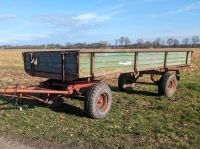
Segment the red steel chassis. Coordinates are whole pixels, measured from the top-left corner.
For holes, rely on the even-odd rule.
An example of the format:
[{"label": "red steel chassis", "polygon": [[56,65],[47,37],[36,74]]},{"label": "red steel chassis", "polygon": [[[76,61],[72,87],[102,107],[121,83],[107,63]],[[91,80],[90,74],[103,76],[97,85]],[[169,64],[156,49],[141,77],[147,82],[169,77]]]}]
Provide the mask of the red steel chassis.
[{"label": "red steel chassis", "polygon": [[[0,95],[8,97],[16,98],[17,100],[19,99],[23,99],[34,100],[39,101],[46,104],[52,99],[52,97],[59,96],[63,96],[68,97],[73,94],[81,94],[80,91],[81,89],[86,88],[87,88],[100,82],[101,81],[95,80],[89,81],[91,80],[85,81],[76,81],[67,83],[63,82],[59,82],[55,80],[49,80],[47,81],[41,82],[39,86],[17,86],[19,85],[14,86],[10,86],[4,89],[0,89]],[[43,98],[35,96],[37,94],[44,95]],[[58,98],[53,98],[55,100]]]},{"label": "red steel chassis", "polygon": [[[8,97],[16,98],[17,100],[20,99],[32,100],[39,101],[46,104],[51,100],[55,100],[59,99],[54,97],[58,96],[62,96],[69,97],[70,95],[77,94],[82,94],[81,89],[86,89],[100,82],[99,80],[93,80],[90,78],[86,78],[86,79],[75,81],[69,82],[65,82],[54,80],[48,80],[40,83],[40,85],[36,86],[21,86],[17,85],[13,86],[10,86],[4,89],[0,89],[0,95]],[[176,75],[179,81],[180,77],[180,73],[178,68],[174,69],[170,69],[150,70],[142,71],[135,73],[126,73],[127,76],[134,76],[135,78],[135,84],[143,84],[154,85],[158,85],[156,79],[155,81],[155,76],[158,75],[162,75],[167,72],[175,72]],[[144,75],[150,75],[150,77],[152,81],[152,83],[146,82],[138,82],[137,80]],[[37,97],[36,94],[45,95],[41,97]],[[186,65],[185,65],[181,67],[186,67]]]}]

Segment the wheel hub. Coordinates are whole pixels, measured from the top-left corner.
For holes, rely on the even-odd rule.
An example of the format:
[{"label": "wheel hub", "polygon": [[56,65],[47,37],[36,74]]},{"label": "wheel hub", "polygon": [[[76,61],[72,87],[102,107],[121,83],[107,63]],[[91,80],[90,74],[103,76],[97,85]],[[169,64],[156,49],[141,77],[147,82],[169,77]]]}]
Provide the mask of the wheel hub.
[{"label": "wheel hub", "polygon": [[108,95],[105,93],[104,93],[99,96],[97,101],[98,109],[100,112],[105,112],[108,106]]},{"label": "wheel hub", "polygon": [[173,80],[170,80],[168,87],[169,91],[173,92],[175,90],[176,86],[176,82],[173,78]]}]

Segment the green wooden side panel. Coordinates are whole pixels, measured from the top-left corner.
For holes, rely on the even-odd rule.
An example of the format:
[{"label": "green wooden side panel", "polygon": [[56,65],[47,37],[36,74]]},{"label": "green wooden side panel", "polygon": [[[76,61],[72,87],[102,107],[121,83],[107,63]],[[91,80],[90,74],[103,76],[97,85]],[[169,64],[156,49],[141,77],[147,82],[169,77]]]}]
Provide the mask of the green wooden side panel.
[{"label": "green wooden side panel", "polygon": [[[135,53],[95,53],[94,58],[95,56],[94,65],[94,74],[97,75],[105,74],[110,72],[114,73],[115,72],[129,72],[133,71],[134,65],[134,59]],[[80,77],[86,77],[90,75],[91,59],[91,54],[89,53],[81,53],[80,56]]]},{"label": "green wooden side panel", "polygon": [[[134,65],[135,53],[133,52],[131,53],[95,53],[94,57],[94,72],[95,76],[97,76],[108,73],[121,72],[121,73],[132,72],[134,71]],[[164,67],[165,53],[166,52],[139,52],[138,55],[138,60],[137,67],[138,71],[143,70],[151,69],[155,69],[160,67]],[[167,67],[177,65],[182,65],[186,64],[186,62],[187,52],[168,52],[167,59]],[[86,77],[90,76],[91,62],[91,53],[80,53],[80,76],[78,77]],[[188,59],[188,64],[192,63],[191,62],[191,57],[192,55],[190,51]]]},{"label": "green wooden side panel", "polygon": [[164,64],[165,53],[163,52],[141,52],[139,53],[138,54],[138,64],[137,66],[138,70],[150,69],[158,67],[162,67]]},{"label": "green wooden side panel", "polygon": [[135,53],[96,53],[95,56],[95,60],[94,71],[95,75],[99,75],[104,74],[111,72],[113,73],[116,72],[129,72],[133,71],[134,67],[134,59]]},{"label": "green wooden side panel", "polygon": [[167,58],[167,66],[178,65],[182,65],[186,63],[186,60],[187,52],[169,52]]}]

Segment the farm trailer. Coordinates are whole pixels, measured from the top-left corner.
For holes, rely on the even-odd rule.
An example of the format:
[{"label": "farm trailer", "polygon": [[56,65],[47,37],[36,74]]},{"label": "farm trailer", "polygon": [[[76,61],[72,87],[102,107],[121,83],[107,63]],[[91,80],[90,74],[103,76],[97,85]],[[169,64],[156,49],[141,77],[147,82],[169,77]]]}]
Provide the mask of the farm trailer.
[{"label": "farm trailer", "polygon": [[[174,94],[177,87],[177,81],[180,80],[180,68],[190,66],[193,52],[191,50],[181,49],[162,49],[156,50],[152,49],[136,50],[130,50],[122,49],[110,50],[104,49],[106,50],[77,50],[55,51],[29,52],[24,52],[23,55],[25,72],[34,77],[39,77],[48,78],[48,81],[41,82],[39,86],[31,86],[27,87],[23,86],[11,86],[0,90],[0,95],[15,97],[17,102],[23,99],[30,99],[39,101],[49,105],[58,105],[64,101],[61,97],[70,97],[75,94],[80,94],[85,96],[84,107],[89,116],[96,119],[100,119],[105,118],[111,109],[112,97],[111,89],[99,80],[95,80],[97,76],[105,76],[115,72],[121,74],[118,78],[118,84],[119,90],[124,91],[130,87],[134,87],[135,84],[144,84],[157,85],[159,94],[171,98]],[[137,80],[145,74],[149,75],[153,83],[145,82],[140,82]],[[159,80],[156,80],[156,76],[161,76]],[[40,97],[35,95],[40,93]]]}]

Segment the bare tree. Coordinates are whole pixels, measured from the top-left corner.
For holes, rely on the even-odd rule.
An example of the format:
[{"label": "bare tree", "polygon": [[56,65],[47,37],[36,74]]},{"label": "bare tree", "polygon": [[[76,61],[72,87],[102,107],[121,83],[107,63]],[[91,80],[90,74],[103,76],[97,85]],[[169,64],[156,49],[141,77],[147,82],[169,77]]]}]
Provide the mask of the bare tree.
[{"label": "bare tree", "polygon": [[66,45],[67,46],[71,45],[71,43],[69,42],[67,42]]},{"label": "bare tree", "polygon": [[193,36],[191,40],[192,40],[192,43],[195,48],[199,43],[200,41],[199,36]]},{"label": "bare tree", "polygon": [[138,48],[142,48],[144,45],[144,40],[142,39],[137,39],[137,46]]},{"label": "bare tree", "polygon": [[120,45],[122,46],[124,44],[124,40],[125,38],[123,36],[119,38]]},{"label": "bare tree", "polygon": [[185,47],[187,47],[188,44],[189,46],[190,39],[188,38],[184,38],[182,42]]},{"label": "bare tree", "polygon": [[161,44],[161,38],[157,38],[153,43],[153,47],[158,48],[160,48]]},{"label": "bare tree", "polygon": [[129,45],[131,42],[129,38],[128,37],[124,37],[124,42],[125,46]]},{"label": "bare tree", "polygon": [[153,45],[151,41],[146,41],[145,43],[145,47],[148,48],[152,48]]},{"label": "bare tree", "polygon": [[101,48],[105,48],[108,47],[109,44],[108,41],[100,41],[99,43],[101,44]]},{"label": "bare tree", "polygon": [[141,38],[139,39],[137,39],[137,43],[142,44],[144,44],[144,40]]},{"label": "bare tree", "polygon": [[167,40],[167,44],[171,47],[172,47],[174,43],[174,39],[170,38]]},{"label": "bare tree", "polygon": [[178,46],[180,42],[176,39],[174,39],[173,43],[174,47],[177,47]]},{"label": "bare tree", "polygon": [[161,42],[161,46],[164,46],[165,44],[165,40],[162,40]]},{"label": "bare tree", "polygon": [[116,48],[118,45],[118,41],[120,40],[116,39],[115,38],[115,42]]}]

